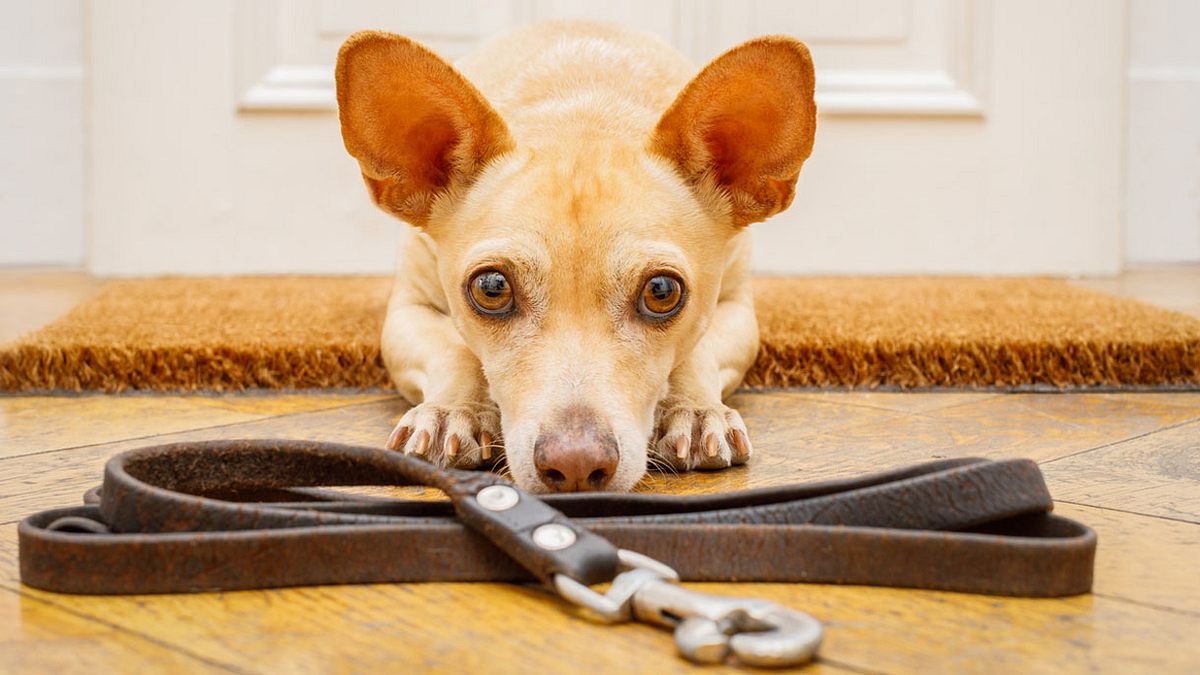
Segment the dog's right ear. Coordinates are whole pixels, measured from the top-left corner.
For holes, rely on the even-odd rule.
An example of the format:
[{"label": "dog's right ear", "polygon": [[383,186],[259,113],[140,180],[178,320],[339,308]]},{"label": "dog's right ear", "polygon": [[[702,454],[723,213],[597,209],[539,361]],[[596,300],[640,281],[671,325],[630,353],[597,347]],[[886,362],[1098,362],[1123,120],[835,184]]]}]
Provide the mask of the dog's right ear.
[{"label": "dog's right ear", "polygon": [[372,198],[381,208],[417,226],[425,225],[435,200],[447,191],[468,183],[489,160],[513,148],[507,126],[478,90],[450,65],[421,45],[396,34],[364,30],[349,37],[339,51],[336,68],[337,98],[344,145],[358,161]]}]

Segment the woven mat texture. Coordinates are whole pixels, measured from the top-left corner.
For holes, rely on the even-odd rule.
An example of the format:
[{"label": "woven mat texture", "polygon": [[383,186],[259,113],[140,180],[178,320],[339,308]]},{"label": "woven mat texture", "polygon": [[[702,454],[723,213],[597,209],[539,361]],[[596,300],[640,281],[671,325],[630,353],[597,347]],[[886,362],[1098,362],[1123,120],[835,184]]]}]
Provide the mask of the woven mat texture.
[{"label": "woven mat texture", "polygon": [[[745,381],[750,387],[976,387],[1025,388],[1200,386],[1200,320],[1138,302],[1084,290],[1054,279],[904,278],[759,278],[754,283],[762,342],[758,359]],[[115,280],[61,319],[0,349],[0,389],[12,391],[51,390],[234,390],[256,388],[389,387],[380,356],[379,336],[391,281],[382,277],[236,277]]]}]

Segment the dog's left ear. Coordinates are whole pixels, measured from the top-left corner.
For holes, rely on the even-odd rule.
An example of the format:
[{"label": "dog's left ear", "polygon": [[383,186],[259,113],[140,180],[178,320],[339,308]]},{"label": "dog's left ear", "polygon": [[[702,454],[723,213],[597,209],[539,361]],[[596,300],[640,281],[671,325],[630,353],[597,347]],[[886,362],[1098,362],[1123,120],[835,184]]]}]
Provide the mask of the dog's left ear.
[{"label": "dog's left ear", "polygon": [[658,123],[649,148],[671,160],[691,184],[703,193],[716,188],[727,196],[734,225],[742,226],[765,219],[790,205],[800,168],[811,152],[816,124],[813,64],[806,45],[787,36],[763,37],[737,46],[711,62],[685,87]]}]

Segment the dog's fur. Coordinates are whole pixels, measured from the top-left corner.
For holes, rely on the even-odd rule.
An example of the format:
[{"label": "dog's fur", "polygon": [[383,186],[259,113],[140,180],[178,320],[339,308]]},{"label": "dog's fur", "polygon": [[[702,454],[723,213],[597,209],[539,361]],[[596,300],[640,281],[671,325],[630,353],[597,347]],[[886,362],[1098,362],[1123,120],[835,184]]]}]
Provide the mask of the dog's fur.
[{"label": "dog's fur", "polygon": [[[446,465],[477,468],[502,444],[513,479],[526,490],[631,489],[645,473],[648,460],[680,468],[720,468],[747,461],[751,450],[742,419],[721,400],[736,388],[757,354],[758,338],[749,275],[748,226],[789,206],[800,167],[810,153],[815,129],[812,63],[806,46],[788,37],[766,37],[742,44],[716,59],[698,74],[683,56],[655,37],[591,22],[531,25],[491,41],[453,67],[410,39],[382,32],[361,32],[348,39],[337,57],[337,93],[345,146],[358,161],[371,196],[381,208],[416,226],[403,241],[382,340],[384,360],[400,392],[416,405],[399,421],[388,445]],[[502,319],[483,315],[470,301],[473,276],[487,269],[506,275],[515,309]],[[646,280],[662,273],[683,282],[682,310],[668,320],[652,320],[638,311]]]}]

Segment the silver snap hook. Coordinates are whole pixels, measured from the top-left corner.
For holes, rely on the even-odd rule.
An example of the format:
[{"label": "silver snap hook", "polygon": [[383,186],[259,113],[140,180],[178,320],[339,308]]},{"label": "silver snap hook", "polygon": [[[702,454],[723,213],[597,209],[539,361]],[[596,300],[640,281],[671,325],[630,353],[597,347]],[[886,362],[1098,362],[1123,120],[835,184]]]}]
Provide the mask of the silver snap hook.
[{"label": "silver snap hook", "polygon": [[615,577],[608,592],[603,595],[561,573],[554,577],[554,586],[561,596],[589,610],[600,619],[611,622],[638,620],[675,629],[675,642],[681,655],[695,663],[721,663],[732,655],[741,663],[753,666],[777,667],[803,665],[814,658],[822,640],[822,624],[810,615],[764,600],[715,596],[683,588],[674,570],[660,562],[622,548],[617,554],[625,571]]}]

